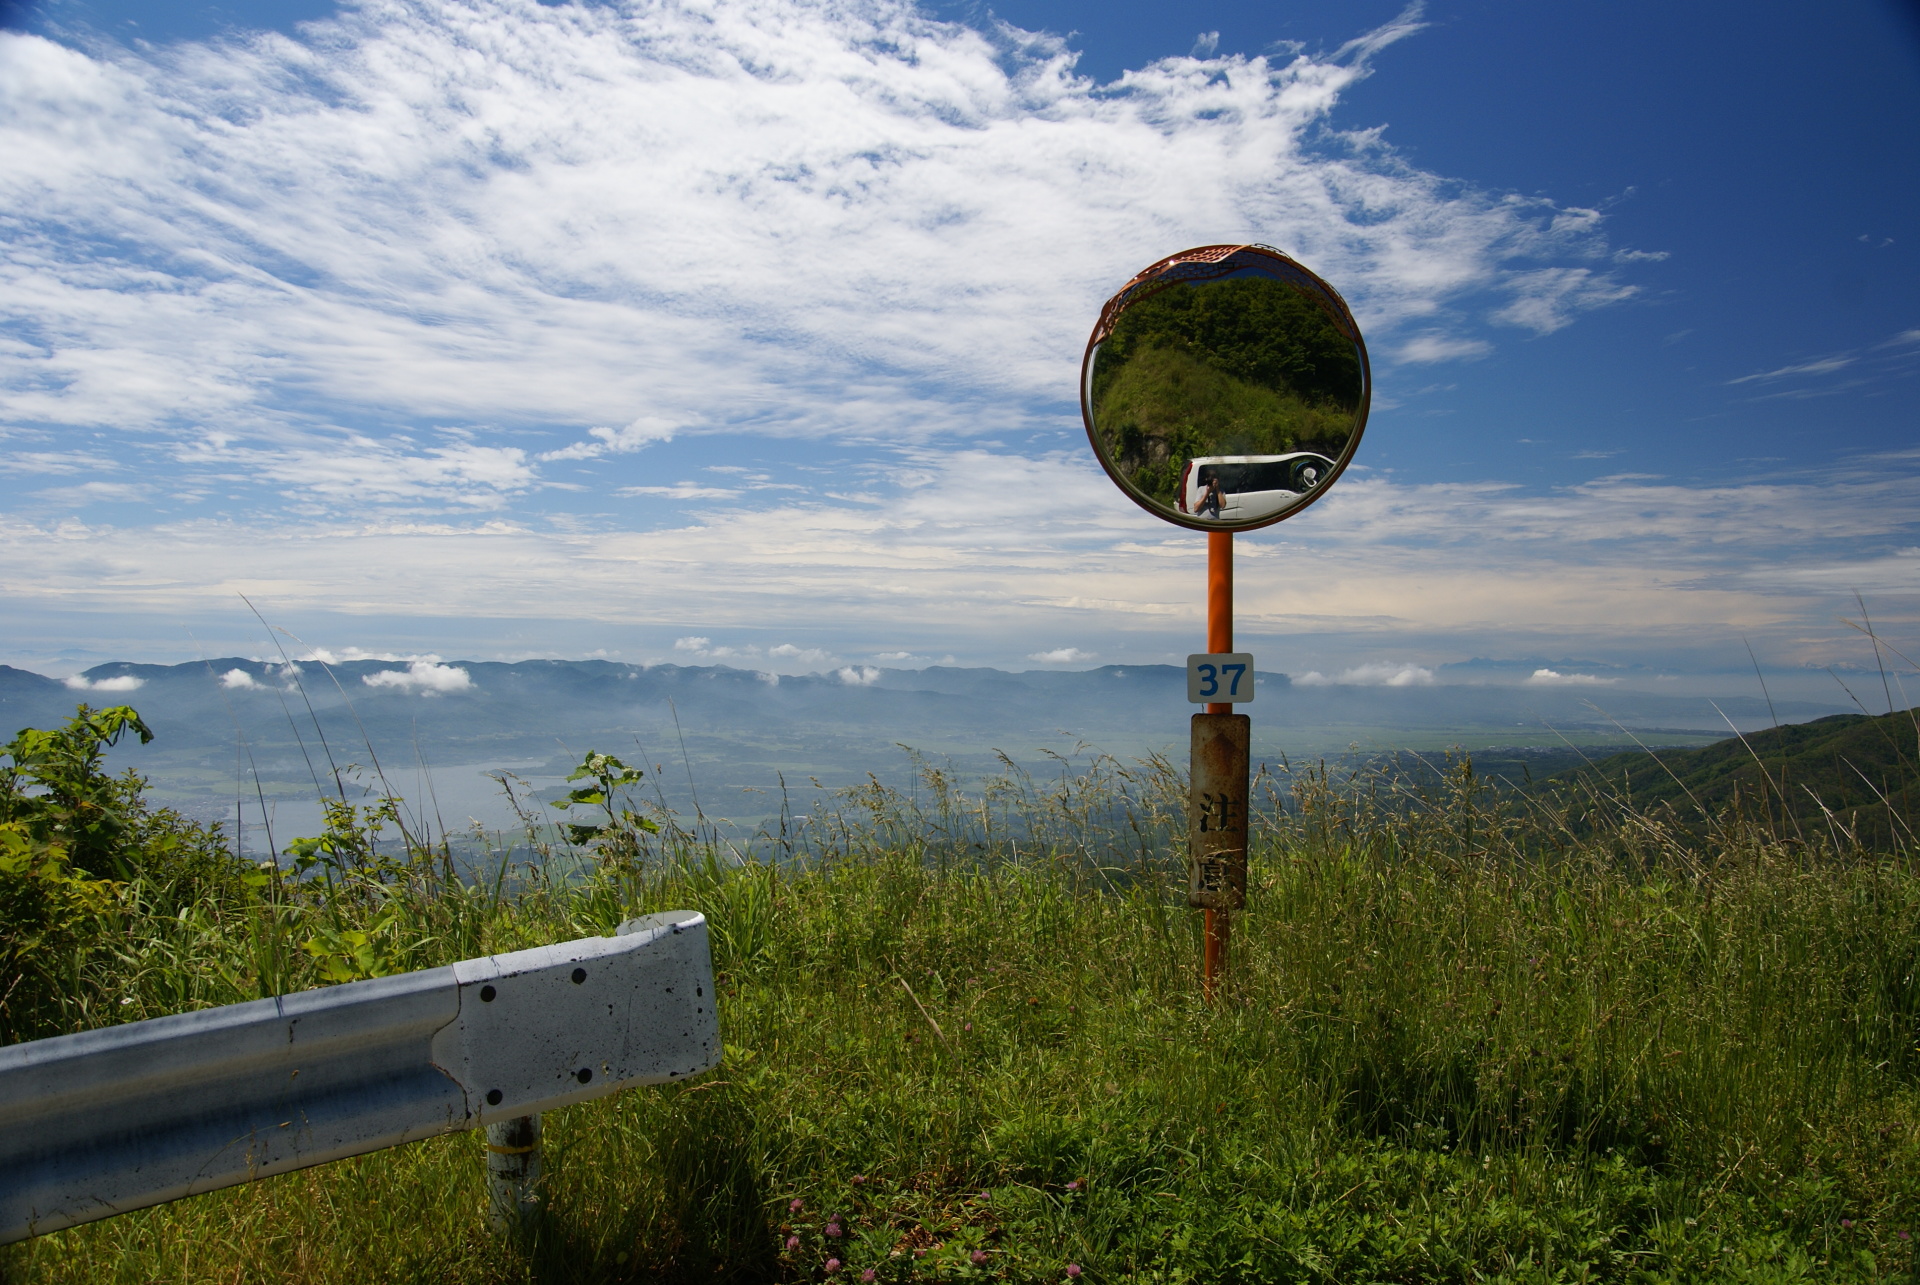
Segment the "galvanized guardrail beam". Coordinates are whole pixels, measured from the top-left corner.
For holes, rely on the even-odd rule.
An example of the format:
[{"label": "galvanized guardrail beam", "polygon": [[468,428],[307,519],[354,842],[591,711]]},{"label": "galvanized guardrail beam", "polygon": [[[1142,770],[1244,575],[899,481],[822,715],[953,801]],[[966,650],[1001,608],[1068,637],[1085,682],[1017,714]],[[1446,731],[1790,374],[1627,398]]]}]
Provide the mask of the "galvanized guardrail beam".
[{"label": "galvanized guardrail beam", "polygon": [[634,1086],[690,1077],[718,1064],[721,1053],[705,917],[690,911],[647,916],[622,925],[617,934],[469,960],[443,967],[0,1048],[0,1243],[428,1137],[524,1117]]}]

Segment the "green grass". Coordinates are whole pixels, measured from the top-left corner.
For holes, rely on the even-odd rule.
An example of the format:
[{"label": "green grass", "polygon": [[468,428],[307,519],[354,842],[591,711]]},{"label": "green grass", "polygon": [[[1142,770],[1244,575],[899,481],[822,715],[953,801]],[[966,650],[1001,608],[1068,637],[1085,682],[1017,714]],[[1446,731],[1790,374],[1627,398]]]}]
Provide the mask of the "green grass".
[{"label": "green grass", "polygon": [[1465,771],[1417,797],[1388,781],[1270,780],[1289,810],[1268,813],[1255,850],[1252,906],[1235,924],[1232,983],[1217,1006],[1198,1001],[1198,935],[1170,847],[1180,783],[1163,765],[1096,764],[1042,785],[1013,775],[967,796],[931,769],[914,797],[875,788],[839,796],[786,834],[785,862],[735,865],[673,829],[568,878],[523,868],[503,884],[461,881],[431,859],[342,866],[329,899],[312,887],[213,885],[183,906],[134,879],[93,947],[75,955],[57,1019],[69,1028],[250,997],[355,966],[412,967],[598,931],[639,910],[692,906],[711,918],[728,1058],[699,1083],[625,1093],[547,1117],[548,1212],[534,1244],[512,1247],[485,1231],[482,1148],[474,1135],[442,1139],[72,1229],[0,1251],[10,1281],[444,1281],[821,1280],[838,1257],[836,1279],[1064,1281],[1071,1263],[1090,1281],[1912,1281],[1920,1216],[1920,881],[1907,858],[1780,838],[1737,817],[1702,841],[1654,816],[1611,812],[1612,826],[1570,825],[1565,807],[1491,799]]}]

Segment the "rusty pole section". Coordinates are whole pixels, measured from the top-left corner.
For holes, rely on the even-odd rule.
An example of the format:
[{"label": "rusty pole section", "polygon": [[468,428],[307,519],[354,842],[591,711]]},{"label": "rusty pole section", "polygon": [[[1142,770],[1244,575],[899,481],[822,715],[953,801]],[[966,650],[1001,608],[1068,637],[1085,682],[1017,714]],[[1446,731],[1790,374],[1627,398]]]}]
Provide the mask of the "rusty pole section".
[{"label": "rusty pole section", "polygon": [[1212,999],[1225,972],[1230,914],[1245,905],[1248,834],[1246,799],[1249,770],[1250,719],[1246,715],[1202,713],[1191,716],[1192,749],[1189,824],[1190,870],[1189,905],[1205,910],[1206,928],[1203,986],[1206,997]]},{"label": "rusty pole section", "polygon": [[[1244,907],[1247,864],[1247,799],[1249,775],[1250,718],[1232,713],[1231,703],[1209,703],[1205,713],[1192,716],[1190,791],[1190,905],[1204,910],[1203,993],[1212,1001],[1226,970],[1232,911]],[[1232,532],[1208,532],[1208,651],[1215,654],[1232,652]]]}]

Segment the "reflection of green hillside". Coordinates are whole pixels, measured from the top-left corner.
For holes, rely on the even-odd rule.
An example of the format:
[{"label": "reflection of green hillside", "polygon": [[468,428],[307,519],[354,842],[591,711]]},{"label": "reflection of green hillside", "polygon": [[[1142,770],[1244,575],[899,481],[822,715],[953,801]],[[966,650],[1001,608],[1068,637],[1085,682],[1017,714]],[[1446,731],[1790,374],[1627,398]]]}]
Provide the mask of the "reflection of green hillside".
[{"label": "reflection of green hillside", "polygon": [[1091,390],[1093,418],[1111,458],[1149,497],[1172,506],[1184,461],[1195,456],[1265,454],[1310,450],[1337,457],[1346,447],[1363,387],[1356,344],[1338,330],[1318,301],[1290,283],[1264,278],[1245,278],[1170,287],[1126,309],[1098,351]]},{"label": "reflection of green hillside", "polygon": [[1352,425],[1352,413],[1330,405],[1312,405],[1290,392],[1274,391],[1237,378],[1171,347],[1154,347],[1139,353],[1108,381],[1094,413],[1112,457],[1150,498],[1173,506],[1184,461],[1195,456],[1281,454],[1306,448],[1336,456],[1343,447]]},{"label": "reflection of green hillside", "polygon": [[[1362,387],[1358,355],[1353,341],[1341,334],[1319,302],[1291,283],[1265,278],[1243,278],[1167,288],[1126,309],[1102,348],[1103,359],[1113,361],[1116,371],[1146,349],[1165,347],[1185,351],[1214,368],[1260,387],[1289,391],[1312,403],[1330,403],[1351,412],[1357,407]],[[1096,375],[1095,399],[1104,391]]]}]

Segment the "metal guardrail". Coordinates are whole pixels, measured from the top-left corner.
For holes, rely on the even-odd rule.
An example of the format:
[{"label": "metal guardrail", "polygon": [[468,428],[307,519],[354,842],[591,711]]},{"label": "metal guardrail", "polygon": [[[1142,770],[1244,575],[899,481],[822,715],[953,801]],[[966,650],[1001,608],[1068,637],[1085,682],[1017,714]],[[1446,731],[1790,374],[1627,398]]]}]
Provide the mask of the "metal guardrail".
[{"label": "metal guardrail", "polygon": [[649,915],[621,925],[616,936],[589,938],[425,970],[0,1048],[0,1243],[424,1138],[514,1120],[639,1084],[662,1083],[707,1071],[721,1060],[706,920],[694,911]]}]

